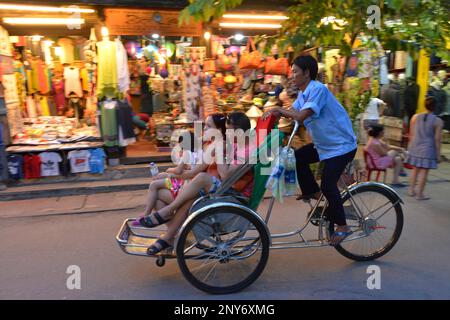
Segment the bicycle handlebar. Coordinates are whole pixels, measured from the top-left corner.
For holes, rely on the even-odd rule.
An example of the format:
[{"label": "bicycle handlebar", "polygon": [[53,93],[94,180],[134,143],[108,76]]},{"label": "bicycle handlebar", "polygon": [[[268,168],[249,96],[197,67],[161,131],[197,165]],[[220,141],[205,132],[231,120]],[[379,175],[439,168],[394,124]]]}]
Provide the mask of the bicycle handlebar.
[{"label": "bicycle handlebar", "polygon": [[300,126],[300,125],[299,121],[295,120],[295,125],[288,142],[287,147],[290,147],[290,145],[294,136],[298,130]]}]

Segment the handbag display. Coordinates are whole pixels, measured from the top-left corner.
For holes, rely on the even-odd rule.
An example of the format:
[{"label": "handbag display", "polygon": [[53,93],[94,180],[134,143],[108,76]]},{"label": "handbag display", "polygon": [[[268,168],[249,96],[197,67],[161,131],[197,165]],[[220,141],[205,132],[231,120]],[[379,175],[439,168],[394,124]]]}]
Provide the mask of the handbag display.
[{"label": "handbag display", "polygon": [[[259,69],[264,68],[264,62],[261,55],[256,49],[256,47],[251,37],[249,37],[249,40],[247,44],[247,51],[240,55],[239,68],[242,69]],[[252,50],[250,53],[250,46]]]},{"label": "handbag display", "polygon": [[266,57],[265,69],[265,73],[271,75],[289,75],[290,70],[289,63],[287,58],[280,58],[276,59],[272,57],[268,57],[267,59]]}]

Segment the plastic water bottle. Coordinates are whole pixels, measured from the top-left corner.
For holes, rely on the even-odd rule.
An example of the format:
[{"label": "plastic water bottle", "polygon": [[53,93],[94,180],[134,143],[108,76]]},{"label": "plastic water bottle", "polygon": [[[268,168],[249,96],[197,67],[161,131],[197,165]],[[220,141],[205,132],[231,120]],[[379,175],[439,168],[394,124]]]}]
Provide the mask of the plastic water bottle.
[{"label": "plastic water bottle", "polygon": [[157,165],[153,162],[151,162],[149,166],[150,168],[150,173],[152,177],[153,175],[153,177],[159,174],[159,170]]},{"label": "plastic water bottle", "polygon": [[285,163],[285,170],[284,174],[285,182],[285,195],[287,196],[291,196],[296,194],[297,185],[296,182],[296,163],[295,156],[291,148],[287,153],[287,155]]}]

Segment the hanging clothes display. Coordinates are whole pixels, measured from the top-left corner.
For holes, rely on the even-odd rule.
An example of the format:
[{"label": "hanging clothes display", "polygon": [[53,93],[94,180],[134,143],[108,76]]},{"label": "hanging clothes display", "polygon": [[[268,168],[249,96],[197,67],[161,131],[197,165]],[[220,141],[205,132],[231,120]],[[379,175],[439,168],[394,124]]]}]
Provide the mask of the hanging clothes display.
[{"label": "hanging clothes display", "polygon": [[7,158],[9,177],[10,179],[14,180],[18,180],[23,179],[24,175],[23,169],[23,165],[24,161],[22,156],[20,155],[8,155]]},{"label": "hanging clothes display", "polygon": [[90,154],[89,161],[90,173],[99,174],[103,174],[105,169],[105,163],[106,155],[103,149],[101,148],[97,148],[95,149],[91,149],[89,150]]},{"label": "hanging clothes display", "polygon": [[54,99],[56,106],[56,107],[58,114],[61,113],[64,108],[66,104],[65,94],[64,89],[64,83],[63,79],[59,78],[55,78],[54,77],[53,82]]},{"label": "hanging clothes display", "polygon": [[119,145],[123,147],[136,142],[135,134],[133,128],[132,110],[130,106],[125,102],[119,101],[116,109],[117,113]]},{"label": "hanging clothes display", "polygon": [[39,156],[41,160],[41,173],[40,173],[42,177],[55,176],[61,175],[60,174],[59,163],[63,161],[61,157],[58,153],[54,152],[44,152],[39,154]]},{"label": "hanging clothes display", "polygon": [[103,139],[105,143],[105,146],[109,147],[118,146],[118,128],[117,115],[116,111],[117,101],[107,100],[101,103],[101,128]]},{"label": "hanging clothes display", "polygon": [[120,39],[115,39],[116,47],[117,68],[118,86],[119,92],[125,94],[129,90],[130,84],[130,78],[128,64],[128,59],[126,50],[123,45]]},{"label": "hanging clothes display", "polygon": [[41,115],[44,116],[49,116],[51,115],[50,110],[48,103],[47,97],[43,96],[38,96],[41,111]]},{"label": "hanging clothes display", "polygon": [[118,96],[118,80],[117,73],[116,42],[107,40],[100,41],[102,42],[97,42],[98,54],[97,84],[97,94],[99,98],[105,97],[114,98]]},{"label": "hanging clothes display", "polygon": [[72,64],[74,61],[74,44],[72,40],[68,38],[62,38],[57,41],[58,46],[62,48],[61,53],[60,60],[62,64]]},{"label": "hanging clothes display", "polygon": [[90,152],[87,150],[73,150],[75,151],[70,151],[68,154],[68,158],[70,161],[71,172],[74,173],[90,172],[89,164]]},{"label": "hanging clothes display", "polygon": [[40,178],[41,176],[41,160],[39,156],[40,155],[25,155],[24,158],[24,175],[25,179],[31,179]]},{"label": "hanging clothes display", "polygon": [[83,95],[81,84],[80,77],[79,69],[74,67],[66,67],[64,68],[65,90],[65,98],[69,98],[72,93],[81,98]]}]

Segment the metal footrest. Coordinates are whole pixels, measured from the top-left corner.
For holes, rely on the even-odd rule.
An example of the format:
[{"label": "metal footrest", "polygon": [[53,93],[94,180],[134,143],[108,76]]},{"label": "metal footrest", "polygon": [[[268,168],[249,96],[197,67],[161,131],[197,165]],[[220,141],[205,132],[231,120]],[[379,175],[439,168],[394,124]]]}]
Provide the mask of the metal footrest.
[{"label": "metal footrest", "polygon": [[159,229],[148,228],[140,227],[134,227],[130,225],[136,219],[126,219],[122,225],[116,237],[116,240],[122,250],[126,253],[132,255],[151,257],[158,257],[162,256],[166,258],[174,258],[175,256],[171,249],[164,250],[155,256],[150,256],[147,254],[147,250],[158,238],[165,230]]}]

